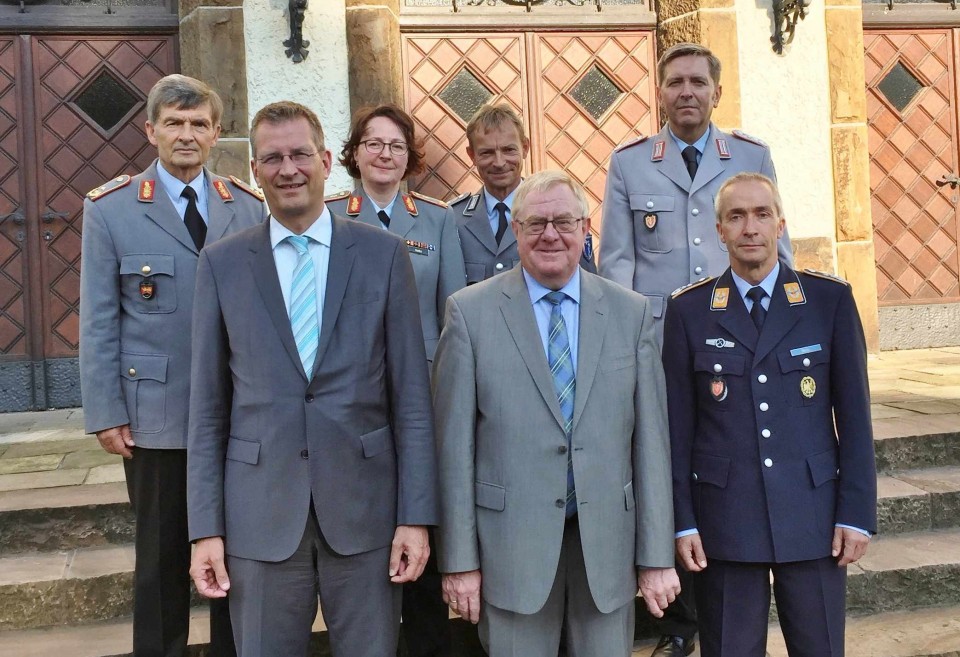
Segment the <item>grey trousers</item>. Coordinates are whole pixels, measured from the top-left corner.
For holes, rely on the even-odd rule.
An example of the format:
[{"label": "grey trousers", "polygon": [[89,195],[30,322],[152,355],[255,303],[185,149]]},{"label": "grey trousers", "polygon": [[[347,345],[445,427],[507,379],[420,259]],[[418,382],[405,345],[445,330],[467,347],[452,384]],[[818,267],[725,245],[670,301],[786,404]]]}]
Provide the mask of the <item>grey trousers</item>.
[{"label": "grey trousers", "polygon": [[320,603],[328,630],[333,657],[394,657],[397,649],[400,617],[401,588],[390,583],[388,575],[390,546],[357,555],[344,556],[334,553],[323,538],[312,510],[299,546],[291,557],[281,562],[266,562],[227,556],[227,562],[231,585],[228,595],[238,657],[308,657],[312,623]]},{"label": "grey trousers", "polygon": [[481,642],[490,657],[557,657],[561,628],[566,627],[567,654],[571,657],[629,657],[632,649],[634,629],[634,600],[610,613],[602,613],[597,609],[590,592],[584,563],[578,522],[575,517],[566,523],[556,578],[544,607],[534,614],[521,614],[497,608],[484,601],[482,605],[479,632]]}]

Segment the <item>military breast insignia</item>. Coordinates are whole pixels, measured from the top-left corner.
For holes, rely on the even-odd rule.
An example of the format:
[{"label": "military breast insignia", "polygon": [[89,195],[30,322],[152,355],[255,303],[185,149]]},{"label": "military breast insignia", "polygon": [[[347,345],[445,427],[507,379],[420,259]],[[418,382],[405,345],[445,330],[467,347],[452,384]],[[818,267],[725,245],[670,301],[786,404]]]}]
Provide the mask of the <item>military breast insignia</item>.
[{"label": "military breast insignia", "polygon": [[812,376],[805,376],[801,379],[800,386],[800,390],[804,397],[809,399],[814,397],[816,393],[816,383]]},{"label": "military breast insignia", "polygon": [[715,141],[718,155],[720,159],[731,159],[731,154],[727,144],[726,139],[721,138],[717,138]]},{"label": "military breast insignia", "polygon": [[710,389],[711,395],[715,401],[720,402],[724,401],[727,397],[728,393],[727,385],[725,379],[719,376],[715,376],[710,382]]},{"label": "military breast insignia", "polygon": [[154,201],[156,181],[150,180],[142,180],[140,183],[138,193],[138,201],[151,203]]},{"label": "military breast insignia", "polygon": [[126,186],[130,183],[131,179],[129,175],[121,175],[103,184],[88,192],[86,195],[90,200],[95,201],[110,193]]},{"label": "military breast insignia", "polygon": [[648,213],[644,215],[644,224],[647,229],[651,231],[655,229],[658,221],[658,215],[655,213]]},{"label": "military breast insignia", "polygon": [[731,341],[721,337],[717,338],[710,338],[706,339],[705,343],[710,346],[713,346],[719,348],[731,348],[735,347],[735,343]]},{"label": "military breast insignia", "polygon": [[156,290],[156,285],[152,278],[145,277],[139,284],[139,290],[141,297],[145,300],[149,300],[154,297]]},{"label": "military breast insignia", "polygon": [[264,200],[264,196],[261,190],[253,187],[244,181],[232,175],[229,178],[230,182],[234,184],[237,188],[253,196],[262,202]]},{"label": "military breast insignia", "polygon": [[804,294],[802,289],[798,282],[788,282],[783,285],[787,299],[791,306],[805,304],[805,299]]},{"label": "military breast insignia", "polygon": [[726,310],[729,300],[729,288],[723,287],[721,288],[715,288],[711,303],[711,310]]},{"label": "military breast insignia", "polygon": [[412,216],[417,216],[418,212],[416,205],[412,197],[408,195],[402,195],[402,199],[404,206],[408,213]]},{"label": "military breast insignia", "polygon": [[223,201],[228,202],[232,202],[234,199],[232,194],[223,180],[218,178],[213,180],[213,186]]},{"label": "military breast insignia", "polygon": [[652,152],[651,161],[655,162],[659,162],[663,160],[665,153],[666,142],[664,140],[660,140],[655,143]]},{"label": "military breast insignia", "polygon": [[409,252],[424,256],[429,255],[429,251],[436,251],[435,245],[430,244],[423,242],[411,240],[404,240]]},{"label": "military breast insignia", "polygon": [[359,215],[361,210],[362,204],[362,197],[355,195],[351,195],[346,208],[346,214],[350,216],[355,216]]}]

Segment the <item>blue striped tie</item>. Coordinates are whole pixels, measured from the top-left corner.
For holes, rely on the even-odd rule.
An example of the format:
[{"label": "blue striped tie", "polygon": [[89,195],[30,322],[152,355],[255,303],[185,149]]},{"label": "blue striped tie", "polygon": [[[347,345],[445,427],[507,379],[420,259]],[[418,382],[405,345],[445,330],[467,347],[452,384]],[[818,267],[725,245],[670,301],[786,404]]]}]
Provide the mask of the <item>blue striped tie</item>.
[{"label": "blue striped tie", "polygon": [[564,423],[567,442],[567,480],[566,517],[570,519],[577,511],[577,507],[572,460],[572,434],[575,392],[575,377],[569,341],[566,327],[561,310],[561,303],[566,297],[565,292],[553,291],[543,297],[553,305],[549,323],[548,344],[548,360]]},{"label": "blue striped tie", "polygon": [[312,377],[319,340],[319,328],[317,312],[316,278],[314,264],[308,248],[310,238],[302,235],[285,238],[297,249],[298,259],[294,270],[290,296],[290,307],[289,311],[292,330],[303,367],[308,379]]}]

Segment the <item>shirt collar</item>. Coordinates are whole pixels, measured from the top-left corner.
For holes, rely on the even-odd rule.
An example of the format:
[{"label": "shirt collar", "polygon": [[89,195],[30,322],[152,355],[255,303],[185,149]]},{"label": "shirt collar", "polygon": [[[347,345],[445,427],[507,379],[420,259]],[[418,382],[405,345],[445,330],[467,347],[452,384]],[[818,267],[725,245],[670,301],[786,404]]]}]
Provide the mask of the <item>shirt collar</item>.
[{"label": "shirt collar", "polygon": [[[780,269],[780,264],[779,260],[771,271],[758,285],[764,290],[768,297],[772,299],[772,295]],[[746,299],[747,292],[754,286],[740,277],[731,269],[731,274],[735,285],[742,299]]]},{"label": "shirt collar", "polygon": [[669,134],[674,141],[680,151],[690,145],[693,145],[700,154],[703,154],[712,131],[712,125],[708,125],[708,128],[700,138],[695,142],[693,144],[688,144],[675,135],[668,125],[667,129]]},{"label": "shirt collar", "polygon": [[364,192],[368,199],[375,209],[375,213],[382,211],[386,212],[388,216],[392,216],[392,209],[394,206],[399,195],[399,191],[394,197],[387,205],[381,208],[377,204],[369,195]]},{"label": "shirt collar", "polygon": [[204,201],[206,188],[203,168],[196,177],[186,184],[171,174],[163,167],[162,162],[157,161],[157,176],[166,193],[174,200],[179,199],[185,187],[189,186],[194,189],[197,195],[198,203]]},{"label": "shirt collar", "polygon": [[[549,293],[554,291],[543,286],[531,275],[525,269],[521,267],[522,271],[530,298],[531,304],[535,304],[541,300]],[[580,283],[580,269],[579,265],[570,279],[559,291],[564,293],[575,302],[579,305],[581,288]]]},{"label": "shirt collar", "polygon": [[[490,194],[484,186],[483,190],[488,216],[492,217],[496,216],[495,205],[501,202]],[[515,188],[502,202],[506,205],[511,217],[508,218],[512,219],[512,207],[517,188]]]},{"label": "shirt collar", "polygon": [[[332,219],[329,210],[325,205],[320,217],[302,234],[325,246],[330,247],[332,236]],[[270,216],[270,234],[271,248],[275,250],[278,244],[288,237],[297,235],[281,224],[275,217]]]}]

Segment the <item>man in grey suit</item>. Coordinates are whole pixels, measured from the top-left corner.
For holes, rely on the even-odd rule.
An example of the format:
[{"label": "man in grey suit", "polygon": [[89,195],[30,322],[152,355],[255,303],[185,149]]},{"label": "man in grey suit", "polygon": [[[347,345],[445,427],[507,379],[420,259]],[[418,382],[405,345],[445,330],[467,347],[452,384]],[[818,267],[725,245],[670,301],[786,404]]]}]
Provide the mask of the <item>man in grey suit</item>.
[{"label": "man in grey suit", "polygon": [[[260,195],[240,180],[215,176],[203,166],[219,134],[222,103],[216,93],[201,81],[177,74],[162,78],[148,94],[146,133],[160,156],[147,170],[133,177],[123,175],[89,192],[84,204],[81,263],[80,365],[85,426],[108,452],[123,455],[128,491],[136,518],[133,644],[136,657],[186,655],[190,598],[188,572],[190,557],[186,510],[187,412],[191,356],[190,329],[198,255],[203,245],[263,221],[266,214]],[[234,655],[227,605],[215,602],[211,609],[211,654]]]},{"label": "man in grey suit", "polygon": [[649,303],[641,296],[582,270],[578,265],[589,223],[585,193],[565,172],[549,171],[533,175],[518,188],[513,226],[518,238],[521,267],[451,296],[436,359],[433,379],[441,476],[440,564],[445,598],[460,615],[480,624],[481,639],[492,657],[556,657],[562,625],[566,627],[567,650],[573,657],[628,657],[632,648],[634,601],[638,586],[651,612],[658,616],[679,591],[672,550],[673,531],[664,381]]},{"label": "man in grey suit", "polygon": [[[662,342],[663,320],[667,298],[676,289],[709,276],[717,276],[728,267],[728,249],[716,236],[713,198],[724,181],[742,171],[759,172],[775,180],[774,166],[766,144],[739,131],[723,133],[710,120],[721,96],[721,61],[708,49],[698,44],[680,43],[666,50],[658,62],[658,99],[667,123],[656,137],[635,139],[616,148],[611,156],[603,205],[599,274],[649,298],[656,323],[658,337]],[[696,619],[692,580],[681,570],[683,593],[658,624],[662,636],[653,657],[683,657],[695,649]],[[793,262],[787,231],[778,243],[779,256],[790,267]]]},{"label": "man in grey suit", "polygon": [[[467,152],[483,183],[483,188],[475,193],[466,193],[450,203],[456,217],[465,264],[468,286],[512,269],[518,263],[517,240],[511,227],[512,212],[516,191],[521,182],[523,163],[529,150],[529,142],[521,118],[506,104],[482,106],[471,119],[466,128],[468,143]],[[594,261],[592,236],[587,233],[580,265],[592,273],[597,273]]]},{"label": "man in grey suit", "polygon": [[400,606],[400,584],[418,578],[428,555],[426,526],[437,524],[436,469],[429,385],[413,271],[404,243],[387,231],[332,216],[322,194],[332,159],[316,115],[300,104],[281,101],[262,108],[254,118],[251,133],[254,172],[272,212],[269,221],[204,250],[199,262],[193,347],[206,357],[193,363],[189,431],[188,508],[191,540],[197,542],[190,571],[201,595],[228,598],[240,657],[302,657],[306,655],[319,595],[334,657],[389,657],[396,651]]}]

